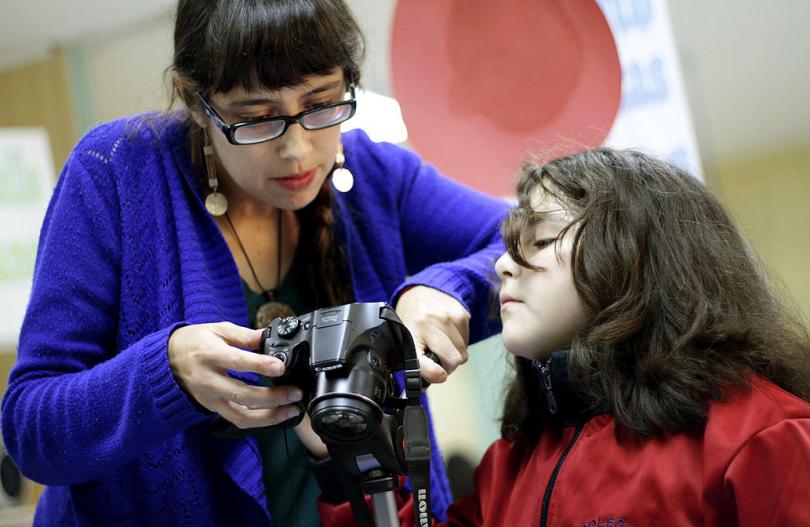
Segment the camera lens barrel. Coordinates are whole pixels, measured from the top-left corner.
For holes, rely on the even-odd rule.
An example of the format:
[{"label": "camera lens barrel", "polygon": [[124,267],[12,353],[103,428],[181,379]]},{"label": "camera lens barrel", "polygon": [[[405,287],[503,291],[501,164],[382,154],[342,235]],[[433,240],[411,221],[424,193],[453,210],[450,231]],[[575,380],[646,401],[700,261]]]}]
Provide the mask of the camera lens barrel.
[{"label": "camera lens barrel", "polygon": [[371,402],[358,397],[349,397],[334,394],[313,402],[310,408],[310,413],[314,430],[321,436],[325,436],[338,443],[349,443],[364,440],[377,432],[382,416],[382,409]]},{"label": "camera lens barrel", "polygon": [[383,415],[383,405],[388,393],[388,370],[384,359],[377,350],[362,347],[351,354],[350,364],[342,371],[320,373],[316,380],[316,395],[309,406],[313,427],[318,434],[323,433],[336,442],[350,442],[364,439],[377,431]]}]

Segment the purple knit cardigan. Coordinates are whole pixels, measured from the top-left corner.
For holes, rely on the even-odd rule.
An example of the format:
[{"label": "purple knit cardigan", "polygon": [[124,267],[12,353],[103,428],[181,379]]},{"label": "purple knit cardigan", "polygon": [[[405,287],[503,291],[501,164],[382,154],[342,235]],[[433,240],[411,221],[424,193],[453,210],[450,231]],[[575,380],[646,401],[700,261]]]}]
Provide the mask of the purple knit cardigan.
[{"label": "purple knit cardigan", "polygon": [[[6,448],[25,475],[47,485],[36,511],[35,525],[269,525],[266,508],[260,456],[252,439],[216,439],[208,432],[208,416],[198,410],[176,384],[167,361],[167,338],[177,325],[224,321],[247,325],[247,311],[237,267],[218,228],[203,206],[199,182],[191,169],[186,127],[178,116],[151,115],[118,120],[91,131],[77,146],[60,175],[42,228],[30,302],[20,335],[18,355],[2,405],[2,430]],[[499,329],[487,320],[493,261],[503,250],[498,228],[507,204],[468,189],[444,177],[412,153],[394,145],[372,142],[357,130],[343,135],[348,168],[355,174],[355,188],[335,199],[336,232],[346,247],[356,301],[391,301],[404,286],[424,283],[458,298],[472,313],[471,340],[477,340]],[[435,514],[442,519],[450,497],[439,448],[434,447],[431,481]]]}]

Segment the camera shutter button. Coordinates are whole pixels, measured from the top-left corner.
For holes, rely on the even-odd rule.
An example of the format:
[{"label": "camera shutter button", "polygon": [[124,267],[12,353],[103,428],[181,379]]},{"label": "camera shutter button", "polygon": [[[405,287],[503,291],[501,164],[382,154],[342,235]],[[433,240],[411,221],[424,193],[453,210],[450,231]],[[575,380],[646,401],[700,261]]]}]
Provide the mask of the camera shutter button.
[{"label": "camera shutter button", "polygon": [[285,338],[289,338],[295,335],[300,328],[300,322],[298,317],[293,316],[283,317],[278,326],[278,336]]}]

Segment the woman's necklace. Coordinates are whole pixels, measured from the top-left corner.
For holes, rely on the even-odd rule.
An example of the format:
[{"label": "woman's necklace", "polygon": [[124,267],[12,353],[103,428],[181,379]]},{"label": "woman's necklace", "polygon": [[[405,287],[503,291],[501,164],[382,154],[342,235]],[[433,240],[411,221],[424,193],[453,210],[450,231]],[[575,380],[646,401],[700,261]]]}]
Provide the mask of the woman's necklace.
[{"label": "woman's necklace", "polygon": [[276,301],[276,296],[281,283],[282,249],[283,244],[282,235],[282,221],[283,217],[281,209],[278,209],[277,234],[278,245],[277,250],[277,262],[276,285],[275,289],[268,290],[262,285],[250,260],[243,244],[226,210],[224,215],[229,226],[247,263],[255,282],[261,290],[267,301],[260,306],[256,314],[255,329],[262,329],[268,327],[275,318],[290,316],[295,314],[293,310],[289,305]]}]

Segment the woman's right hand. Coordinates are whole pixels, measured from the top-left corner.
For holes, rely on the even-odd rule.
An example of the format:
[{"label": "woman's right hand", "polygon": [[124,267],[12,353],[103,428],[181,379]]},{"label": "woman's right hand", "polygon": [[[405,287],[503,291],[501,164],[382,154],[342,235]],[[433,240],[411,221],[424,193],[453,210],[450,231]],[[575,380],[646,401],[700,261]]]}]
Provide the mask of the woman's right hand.
[{"label": "woman's right hand", "polygon": [[184,326],[173,332],[168,343],[168,355],[170,367],[177,382],[198,404],[211,411],[217,413],[241,429],[261,427],[275,425],[299,414],[299,407],[293,403],[301,400],[302,394],[299,388],[292,386],[266,387],[249,385],[228,375],[227,370],[258,373],[270,377],[278,377],[284,373],[284,364],[279,359],[245,350],[258,348],[262,330],[252,330],[227,322]]}]

